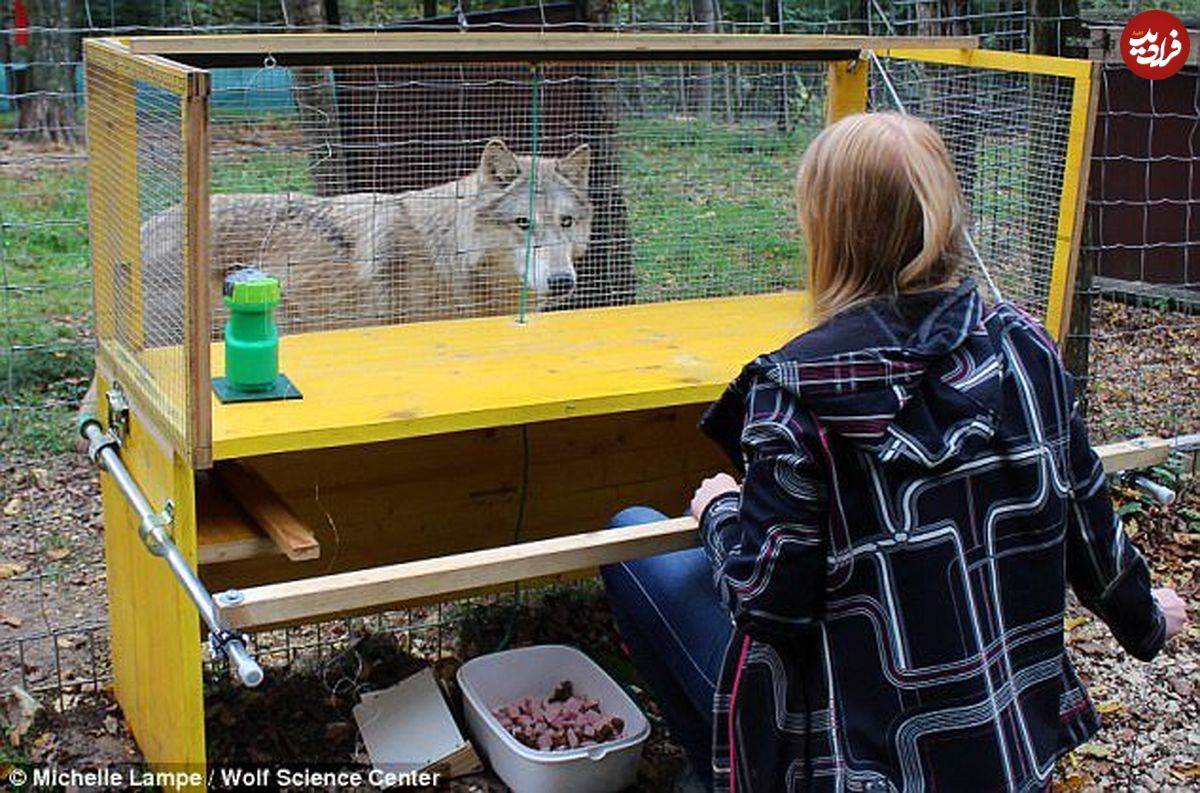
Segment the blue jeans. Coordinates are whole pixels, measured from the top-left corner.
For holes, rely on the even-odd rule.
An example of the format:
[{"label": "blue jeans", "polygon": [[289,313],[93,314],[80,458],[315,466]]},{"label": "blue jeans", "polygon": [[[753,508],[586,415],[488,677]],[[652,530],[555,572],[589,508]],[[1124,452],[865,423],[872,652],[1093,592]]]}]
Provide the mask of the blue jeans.
[{"label": "blue jeans", "polygon": [[[702,549],[696,548],[601,567],[601,573],[617,627],[632,656],[632,660],[662,710],[674,739],[683,746],[697,775],[711,788],[712,711],[714,694],[725,651],[732,632],[730,614],[721,603],[713,583],[712,569]],[[615,528],[664,520],[667,516],[646,507],[630,507],[615,515],[609,526]]]}]

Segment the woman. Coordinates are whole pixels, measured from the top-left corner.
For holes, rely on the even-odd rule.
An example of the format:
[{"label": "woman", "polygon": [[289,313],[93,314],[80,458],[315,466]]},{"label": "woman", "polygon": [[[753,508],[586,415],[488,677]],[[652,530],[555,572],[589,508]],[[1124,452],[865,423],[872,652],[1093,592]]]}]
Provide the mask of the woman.
[{"label": "woman", "polygon": [[[1091,448],[1055,346],[1037,323],[1007,303],[986,309],[970,278],[961,280],[965,207],[946,146],[930,126],[911,117],[885,113],[850,116],[824,130],[806,151],[797,176],[797,205],[809,246],[811,291],[822,324],[748,365],[706,415],[701,426],[729,455],[743,482],[723,474],[704,481],[692,501],[704,548],[607,567],[603,573],[619,628],[700,778],[718,791],[769,793],[798,790],[1044,790],[1058,758],[1096,733],[1100,722],[1062,646],[1066,583],[1137,659],[1150,660],[1187,617],[1173,590],[1151,590],[1148,567],[1112,512],[1101,464]],[[616,516],[616,526],[656,519],[659,514],[638,507]]]}]

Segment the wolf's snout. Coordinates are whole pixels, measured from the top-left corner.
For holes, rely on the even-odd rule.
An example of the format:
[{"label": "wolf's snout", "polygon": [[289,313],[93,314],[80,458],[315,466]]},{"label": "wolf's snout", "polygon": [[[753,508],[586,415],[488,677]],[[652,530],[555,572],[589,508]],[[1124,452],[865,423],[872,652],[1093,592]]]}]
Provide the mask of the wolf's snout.
[{"label": "wolf's snout", "polygon": [[549,295],[553,297],[561,297],[567,295],[575,288],[576,280],[573,274],[567,273],[556,273],[549,276],[547,283]]}]

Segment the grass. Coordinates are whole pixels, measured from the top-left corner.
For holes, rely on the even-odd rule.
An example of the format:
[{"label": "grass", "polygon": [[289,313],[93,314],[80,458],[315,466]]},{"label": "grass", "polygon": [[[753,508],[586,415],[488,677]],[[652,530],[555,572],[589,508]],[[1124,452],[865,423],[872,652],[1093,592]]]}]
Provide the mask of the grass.
[{"label": "grass", "polygon": [[91,350],[86,341],[90,333],[91,296],[88,259],[86,188],[83,165],[41,169],[23,174],[0,173],[0,300],[0,430],[19,447],[31,451],[61,451],[71,444],[71,416],[80,397],[87,388],[93,367]]},{"label": "grass", "polygon": [[[763,291],[798,284],[802,249],[793,231],[792,173],[808,138],[798,133],[782,134],[773,129],[737,128],[691,120],[640,120],[621,127],[623,185],[642,300],[679,299]],[[88,254],[85,166],[31,167],[23,173],[0,172],[0,412],[0,428],[19,450],[53,452],[68,449],[73,441],[72,416],[92,374],[90,272]],[[231,154],[213,164],[213,192],[314,191],[305,155],[258,149]]]}]

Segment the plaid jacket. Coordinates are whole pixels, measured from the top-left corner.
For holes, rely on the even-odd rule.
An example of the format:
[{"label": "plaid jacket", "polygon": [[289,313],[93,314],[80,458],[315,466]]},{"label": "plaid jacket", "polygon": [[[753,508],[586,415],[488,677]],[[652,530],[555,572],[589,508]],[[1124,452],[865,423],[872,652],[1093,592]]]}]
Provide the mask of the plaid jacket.
[{"label": "plaid jacket", "polygon": [[701,536],[735,625],[715,700],[714,770],[716,790],[737,793],[789,793],[796,790],[1023,791],[1046,787],[1056,759],[1098,730],[1098,719],[1063,647],[1063,614],[1067,582],[1131,654],[1148,661],[1164,642],[1164,620],[1151,595],[1147,565],[1113,514],[1100,461],[1091,449],[1055,346],[1036,322],[1004,303],[987,312],[969,279],[959,289],[882,301],[851,310],[751,363],[707,413],[701,426],[727,453],[744,478],[743,492],[716,498],[701,518]]}]

